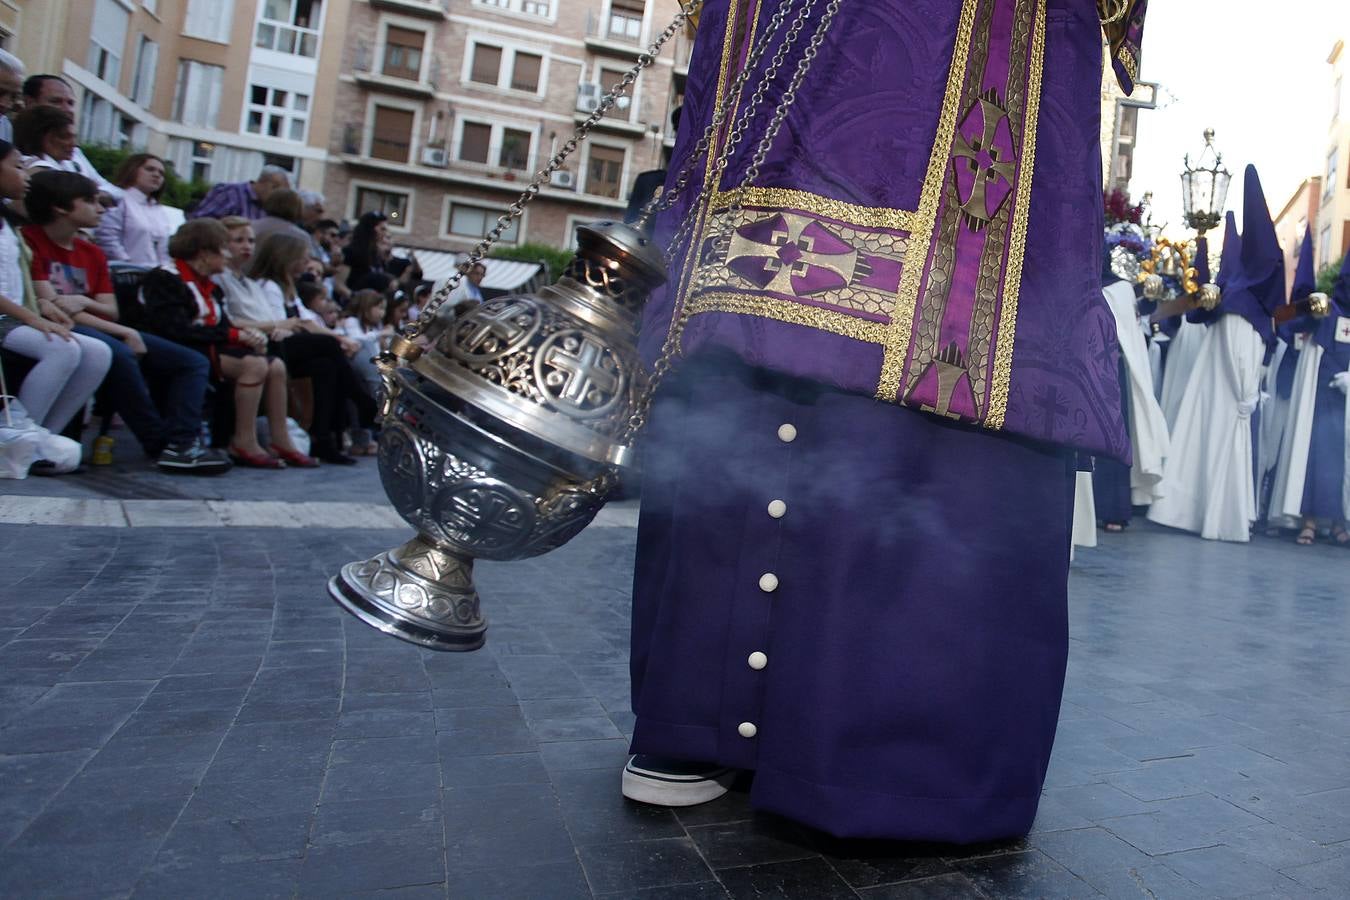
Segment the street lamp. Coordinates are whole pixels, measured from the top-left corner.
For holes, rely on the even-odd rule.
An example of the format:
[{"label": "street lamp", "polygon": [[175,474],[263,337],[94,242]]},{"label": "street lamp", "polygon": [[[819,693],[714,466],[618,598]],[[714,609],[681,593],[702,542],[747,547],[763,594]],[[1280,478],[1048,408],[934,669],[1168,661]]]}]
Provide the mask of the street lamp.
[{"label": "street lamp", "polygon": [[1211,128],[1204,131],[1205,146],[1199,156],[1196,166],[1192,167],[1188,154],[1184,159],[1185,171],[1181,174],[1184,217],[1186,224],[1197,232],[1202,241],[1205,232],[1218,226],[1223,218],[1231,175],[1222,165],[1222,157],[1213,146],[1215,131]]}]

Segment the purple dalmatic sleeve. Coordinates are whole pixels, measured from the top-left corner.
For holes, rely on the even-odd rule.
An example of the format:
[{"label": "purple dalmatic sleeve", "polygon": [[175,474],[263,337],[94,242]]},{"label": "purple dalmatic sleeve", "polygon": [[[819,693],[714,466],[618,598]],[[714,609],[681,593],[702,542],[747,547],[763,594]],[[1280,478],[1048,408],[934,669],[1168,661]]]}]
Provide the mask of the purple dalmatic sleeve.
[{"label": "purple dalmatic sleeve", "polygon": [[1110,47],[1112,65],[1121,89],[1128,95],[1132,93],[1138,77],[1143,36],[1148,0],[1128,0],[1128,5],[1123,15],[1115,21],[1103,24],[1103,30]]},{"label": "purple dalmatic sleeve", "polygon": [[784,5],[760,0],[709,0],[700,27],[669,190],[719,108],[727,111],[689,181],[703,190],[678,202],[656,226],[659,239],[679,238],[670,286],[647,309],[641,348],[649,360],[659,353],[674,321],[686,321],[680,346],[687,356],[712,347],[730,350],[751,364],[948,418],[1120,458],[1129,452],[1119,404],[1115,326],[1098,284],[1102,237],[1100,133],[1101,25],[1095,6],[1078,0],[883,0],[841,5],[771,145],[759,147],[820,16],[773,18]]}]

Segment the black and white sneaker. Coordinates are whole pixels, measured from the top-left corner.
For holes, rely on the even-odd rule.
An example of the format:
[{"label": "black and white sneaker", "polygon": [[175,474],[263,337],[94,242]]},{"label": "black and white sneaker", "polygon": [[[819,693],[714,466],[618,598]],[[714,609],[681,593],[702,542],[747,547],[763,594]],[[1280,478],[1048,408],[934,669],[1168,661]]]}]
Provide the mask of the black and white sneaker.
[{"label": "black and white sneaker", "polygon": [[631,757],[624,769],[622,779],[622,792],[624,797],[638,802],[667,807],[680,807],[691,806],[715,800],[726,793],[737,774],[736,770],[702,763],[639,754]]},{"label": "black and white sneaker", "polygon": [[228,457],[222,452],[203,446],[198,439],[188,443],[167,446],[159,455],[156,462],[157,467],[164,472],[179,474],[212,475],[222,474],[232,468],[232,464]]}]

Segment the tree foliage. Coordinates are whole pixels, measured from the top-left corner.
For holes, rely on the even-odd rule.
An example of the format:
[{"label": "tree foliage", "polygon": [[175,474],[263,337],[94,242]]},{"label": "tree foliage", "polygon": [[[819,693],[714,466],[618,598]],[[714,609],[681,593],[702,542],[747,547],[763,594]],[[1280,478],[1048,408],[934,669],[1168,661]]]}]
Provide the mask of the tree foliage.
[{"label": "tree foliage", "polygon": [[525,243],[512,247],[498,247],[489,253],[489,258],[542,263],[548,267],[548,281],[562,274],[574,255],[572,251],[564,250],[541,243]]},{"label": "tree foliage", "polygon": [[[212,185],[208,182],[183,180],[166,160],[166,184],[159,198],[164,205],[185,209],[205,195]],[[96,144],[80,146],[92,165],[106,178],[111,180],[120,164],[135,152],[139,151]]]},{"label": "tree foliage", "polygon": [[1334,291],[1337,280],[1343,264],[1343,258],[1323,267],[1317,274],[1317,286],[1316,290],[1331,295]]}]

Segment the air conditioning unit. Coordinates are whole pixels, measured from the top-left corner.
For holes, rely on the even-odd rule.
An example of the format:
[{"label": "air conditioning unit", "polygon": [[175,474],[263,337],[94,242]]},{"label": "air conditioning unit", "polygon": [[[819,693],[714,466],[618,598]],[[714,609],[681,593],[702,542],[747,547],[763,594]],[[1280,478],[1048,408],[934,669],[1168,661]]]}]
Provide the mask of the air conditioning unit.
[{"label": "air conditioning unit", "polygon": [[445,148],[433,147],[424,147],[422,151],[422,163],[427,166],[433,167],[444,168],[448,166],[448,153]]},{"label": "air conditioning unit", "polygon": [[573,172],[565,170],[559,170],[552,173],[550,179],[550,183],[553,187],[568,190],[576,190],[576,177]]},{"label": "air conditioning unit", "polygon": [[601,85],[592,83],[583,83],[578,86],[577,111],[588,113],[594,112],[599,107],[602,95]]}]

